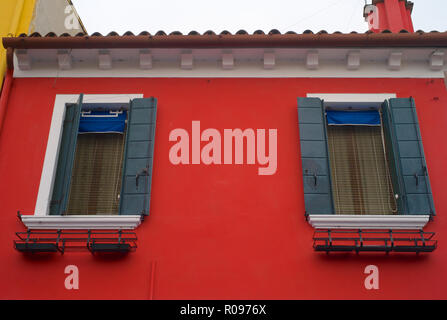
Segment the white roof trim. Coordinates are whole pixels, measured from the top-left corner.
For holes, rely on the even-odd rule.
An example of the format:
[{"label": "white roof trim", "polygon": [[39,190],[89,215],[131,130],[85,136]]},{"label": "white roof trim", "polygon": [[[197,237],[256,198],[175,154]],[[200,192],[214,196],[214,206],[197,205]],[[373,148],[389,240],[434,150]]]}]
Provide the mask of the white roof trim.
[{"label": "white roof trim", "polygon": [[428,215],[351,215],[322,215],[314,214],[308,216],[308,221],[315,229],[417,229],[421,229],[428,223],[430,216]]},{"label": "white roof trim", "polygon": [[21,219],[25,226],[29,229],[134,229],[140,225],[142,219],[140,215],[90,215],[50,216],[23,215]]},{"label": "white roof trim", "polygon": [[344,107],[349,106],[355,108],[380,108],[384,101],[392,98],[396,98],[396,93],[342,93],[338,94],[324,93],[308,93],[306,97],[313,98],[318,98],[322,99],[325,107]]},{"label": "white roof trim", "polygon": [[319,98],[323,100],[326,104],[347,103],[375,103],[382,104],[384,100],[393,98],[397,98],[395,93],[308,93],[307,97]]},{"label": "white roof trim", "polygon": [[[154,48],[149,50],[141,48],[127,49],[74,49],[70,51],[72,65],[70,69],[59,68],[58,49],[38,49],[16,50],[14,57],[14,77],[70,77],[79,78],[98,77],[167,78],[176,77],[219,78],[223,77],[254,78],[364,78],[443,78],[443,73],[447,68],[447,56],[438,48],[402,48],[397,51],[390,48],[319,48],[317,52],[314,48],[276,48],[273,53],[270,48],[236,48],[225,50],[214,48],[192,49],[187,52],[179,48]],[[274,53],[274,65],[272,58]]]}]

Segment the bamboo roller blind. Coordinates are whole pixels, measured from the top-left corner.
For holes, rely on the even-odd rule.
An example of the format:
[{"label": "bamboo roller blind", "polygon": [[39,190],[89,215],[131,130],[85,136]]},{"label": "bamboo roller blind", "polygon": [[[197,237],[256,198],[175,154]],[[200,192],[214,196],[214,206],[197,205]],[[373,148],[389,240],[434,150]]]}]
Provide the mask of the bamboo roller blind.
[{"label": "bamboo roller blind", "polygon": [[124,146],[124,134],[114,133],[87,133],[78,135],[75,158],[72,175],[68,206],[66,214],[98,215],[102,214],[109,215],[118,214],[119,206],[119,196],[121,188],[122,169]]},{"label": "bamboo roller blind", "polygon": [[397,214],[397,209],[392,187],[389,169],[385,155],[381,126],[328,126],[328,139],[332,184],[332,192],[336,214],[381,215]]}]

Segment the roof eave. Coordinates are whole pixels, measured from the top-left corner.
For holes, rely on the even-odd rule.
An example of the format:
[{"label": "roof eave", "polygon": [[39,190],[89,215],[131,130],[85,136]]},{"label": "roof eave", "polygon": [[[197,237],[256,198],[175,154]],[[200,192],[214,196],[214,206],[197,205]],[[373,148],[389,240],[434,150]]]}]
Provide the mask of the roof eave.
[{"label": "roof eave", "polygon": [[7,37],[2,40],[4,48],[25,49],[90,49],[113,48],[277,48],[288,48],[311,47],[317,48],[330,47],[447,47],[447,32],[433,32],[427,33],[418,32],[414,33],[395,33],[333,34],[288,34],[266,35],[261,34],[245,35],[165,35],[123,36],[86,36],[64,37]]}]

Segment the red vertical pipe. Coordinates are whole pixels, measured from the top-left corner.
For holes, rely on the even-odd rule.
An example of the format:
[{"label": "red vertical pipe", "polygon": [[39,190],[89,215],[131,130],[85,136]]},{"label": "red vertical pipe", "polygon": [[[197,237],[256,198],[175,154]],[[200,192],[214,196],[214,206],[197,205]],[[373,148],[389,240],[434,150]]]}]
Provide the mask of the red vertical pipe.
[{"label": "red vertical pipe", "polygon": [[156,263],[154,260],[151,265],[151,272],[150,285],[149,296],[149,300],[153,300],[154,290],[155,273],[155,269]]},{"label": "red vertical pipe", "polygon": [[8,69],[6,73],[5,79],[0,99],[0,133],[1,135],[4,120],[6,113],[7,106],[8,100],[12,85],[13,79],[13,71],[12,69]]}]

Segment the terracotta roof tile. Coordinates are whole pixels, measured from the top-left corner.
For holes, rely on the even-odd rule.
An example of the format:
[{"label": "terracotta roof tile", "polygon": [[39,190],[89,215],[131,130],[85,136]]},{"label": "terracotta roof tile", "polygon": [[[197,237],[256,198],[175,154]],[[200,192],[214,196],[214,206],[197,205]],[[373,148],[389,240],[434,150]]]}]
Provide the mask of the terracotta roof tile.
[{"label": "terracotta roof tile", "polygon": [[[184,34],[179,31],[173,31],[169,33],[169,34],[162,30],[160,30],[155,33],[156,36],[177,35],[233,35],[230,31],[224,30],[218,33],[212,30],[207,30],[201,34],[197,31],[193,30],[189,32]],[[23,33],[18,36],[20,37],[65,37],[72,36],[68,33],[64,33],[58,36],[55,32],[50,32],[43,36],[37,32],[30,34]],[[275,35],[298,34],[294,31],[289,31],[282,33],[276,29],[272,29],[267,33],[260,29],[259,29],[250,34],[252,35]],[[116,31],[111,31],[105,36],[98,32],[95,32],[89,36],[97,36],[105,37],[114,36],[136,36],[132,31],[128,31],[120,35]],[[339,31],[329,33],[325,30],[321,30],[316,33],[309,29],[304,31],[300,34],[344,34]],[[234,33],[234,35],[250,35],[246,30],[241,29]],[[418,29],[415,33],[423,34],[430,33],[440,33],[440,31],[434,30],[427,32]],[[138,36],[142,36],[151,35],[151,33],[147,31],[143,31],[138,34]],[[75,35],[78,36],[88,36],[87,34],[81,32]],[[403,29],[398,32],[401,33],[411,33],[407,30]],[[393,33],[387,29],[380,33]],[[356,31],[352,31],[348,34],[360,34]],[[363,33],[367,34],[374,33],[369,30]]]},{"label": "terracotta roof tile", "polygon": [[276,29],[273,29],[269,31],[268,35],[280,35],[281,33],[280,31]]}]

